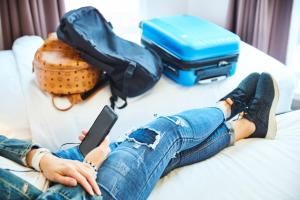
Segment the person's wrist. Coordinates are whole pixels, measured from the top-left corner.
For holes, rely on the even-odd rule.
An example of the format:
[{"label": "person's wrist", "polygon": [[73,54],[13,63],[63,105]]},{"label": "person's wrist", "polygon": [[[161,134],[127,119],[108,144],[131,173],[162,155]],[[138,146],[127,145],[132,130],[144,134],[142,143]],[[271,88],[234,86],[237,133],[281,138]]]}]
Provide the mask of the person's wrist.
[{"label": "person's wrist", "polygon": [[32,168],[32,164],[30,163],[32,163],[32,159],[35,153],[36,153],[36,149],[34,149],[36,148],[32,149],[27,153],[26,158],[26,163],[25,163],[28,167]]},{"label": "person's wrist", "polygon": [[51,153],[48,149],[42,148],[38,148],[40,149],[36,149],[34,155],[32,156],[31,163],[31,167],[35,169],[37,171],[42,171],[40,167],[41,160],[47,155],[51,155]]},{"label": "person's wrist", "polygon": [[46,170],[45,169],[50,166],[54,163],[55,163],[55,160],[57,157],[51,154],[47,154],[43,156],[40,161],[39,165],[42,173],[44,173]]},{"label": "person's wrist", "polygon": [[99,167],[91,161],[84,160],[83,162],[87,164],[92,168],[93,168],[94,171],[97,172]]}]

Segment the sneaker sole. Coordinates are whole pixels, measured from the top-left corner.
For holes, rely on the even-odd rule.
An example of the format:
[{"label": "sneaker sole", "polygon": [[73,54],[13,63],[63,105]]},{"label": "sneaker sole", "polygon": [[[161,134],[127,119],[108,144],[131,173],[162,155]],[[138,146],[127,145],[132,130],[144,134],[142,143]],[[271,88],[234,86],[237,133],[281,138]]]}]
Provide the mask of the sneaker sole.
[{"label": "sneaker sole", "polygon": [[278,85],[274,78],[271,76],[272,78],[274,90],[274,98],[272,102],[271,108],[269,114],[269,120],[268,129],[267,131],[266,138],[270,139],[274,139],[276,135],[277,131],[277,124],[275,114],[277,106],[277,105],[279,98],[279,90]]}]

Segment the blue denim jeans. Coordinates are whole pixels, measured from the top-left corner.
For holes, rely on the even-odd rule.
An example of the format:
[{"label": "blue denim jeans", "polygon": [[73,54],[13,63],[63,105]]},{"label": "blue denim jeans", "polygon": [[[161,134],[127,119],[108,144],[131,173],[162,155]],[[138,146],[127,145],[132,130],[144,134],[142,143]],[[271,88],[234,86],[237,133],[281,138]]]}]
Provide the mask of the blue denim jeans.
[{"label": "blue denim jeans", "polygon": [[[126,140],[120,143],[112,143],[110,146],[112,151],[108,158],[102,165],[99,170],[97,180],[102,192],[103,199],[124,199],[133,200],[146,199],[159,179],[173,169],[198,162],[208,158],[214,155],[229,145],[230,145],[231,137],[229,130],[224,122],[224,117],[222,111],[216,108],[203,108],[190,110],[168,117],[160,117],[146,125],[134,131],[128,135]],[[79,152],[77,147],[72,150],[58,152],[57,155],[66,158],[76,155],[75,151]],[[63,186],[57,186],[57,190],[62,191],[67,189]],[[83,160],[82,156],[78,153],[77,160]]]},{"label": "blue denim jeans", "polygon": [[[102,197],[92,197],[85,193],[80,186],[72,188],[57,184],[49,188],[47,192],[39,195],[37,199],[110,199],[119,200],[124,199],[133,200],[146,199],[160,178],[176,168],[202,161],[214,155],[229,145],[232,137],[228,128],[224,122],[224,116],[221,110],[217,108],[205,108],[189,110],[172,116],[164,117],[160,117],[127,135],[127,139],[122,142],[116,143],[111,143],[111,152],[109,156],[101,166],[98,172],[97,181],[100,187],[102,193]],[[63,158],[69,159],[84,160],[77,146],[68,150],[57,152],[56,155]]]}]

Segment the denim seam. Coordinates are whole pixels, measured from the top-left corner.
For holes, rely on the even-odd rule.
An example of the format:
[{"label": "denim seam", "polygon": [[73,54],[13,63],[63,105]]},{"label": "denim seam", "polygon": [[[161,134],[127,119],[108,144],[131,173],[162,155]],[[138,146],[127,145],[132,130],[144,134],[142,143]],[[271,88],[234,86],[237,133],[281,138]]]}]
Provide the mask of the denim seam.
[{"label": "denim seam", "polygon": [[[110,191],[110,190],[102,184],[101,183],[100,181],[99,185],[105,189],[108,194],[109,192],[109,195],[110,195],[116,200],[117,200],[116,196],[112,193],[108,191]],[[112,165],[105,165],[105,167],[110,169],[117,173],[123,177],[124,175],[117,170],[116,168],[112,167],[110,166]],[[127,149],[127,147],[123,149],[121,150],[123,151],[127,151],[125,152],[132,154],[133,156],[132,152],[131,152],[125,149]],[[137,153],[135,156],[135,158],[137,154],[137,157],[138,155]],[[140,159],[140,157],[139,157],[136,158]]]},{"label": "denim seam", "polygon": [[[187,140],[195,141],[198,140],[203,139],[203,137],[201,138],[185,137],[182,137],[178,139]],[[224,120],[222,120],[216,129],[213,130],[212,133],[219,128],[222,124],[223,122],[224,124]],[[227,126],[226,127],[228,130]],[[207,138],[210,136],[206,137]]]},{"label": "denim seam", "polygon": [[[116,196],[113,194],[111,193],[113,192],[109,192],[110,190],[100,182],[99,185],[106,190],[106,192],[110,194],[115,200],[117,200]],[[111,165],[105,165],[105,167],[110,169],[117,173],[123,177],[123,173],[122,175],[119,171],[112,167],[109,166]]]},{"label": "denim seam", "polygon": [[114,200],[118,200],[117,199],[111,192],[110,193],[107,187],[105,187],[102,183],[101,185],[101,181],[99,184]]},{"label": "denim seam", "polygon": [[[143,191],[148,182],[150,178],[150,176],[151,178],[153,174],[160,162],[170,150],[180,139],[191,139],[189,138],[178,138],[178,140],[177,138],[173,144],[172,144],[168,150],[161,159],[156,166],[153,171],[150,175],[143,188]],[[211,144],[213,144],[211,143],[217,139],[218,138],[215,138],[209,142],[206,146],[200,149],[200,150],[206,147]],[[226,135],[225,134],[229,134],[227,132],[224,134],[223,133],[222,137]],[[141,192],[140,196],[142,194]],[[139,195],[139,197],[138,200],[140,197]],[[189,155],[191,155],[190,153]]]},{"label": "denim seam", "polygon": [[[185,156],[180,156],[180,157],[177,161],[177,162],[172,165],[174,166],[170,168],[172,169],[168,171],[170,172],[175,169],[179,167],[173,167],[176,165],[181,163],[182,159],[190,157],[194,152],[195,154],[195,151],[200,151],[205,148],[212,144],[214,141],[223,137],[227,134],[229,133],[223,133],[223,135],[218,136],[218,137],[211,140],[204,146],[200,146],[202,147],[199,149],[197,149],[194,151],[184,155]],[[182,167],[181,165],[180,167]],[[227,146],[228,148],[228,145]]]},{"label": "denim seam", "polygon": [[[188,120],[184,117],[180,115],[177,115],[178,117],[184,119],[186,123],[187,122],[189,126],[189,127],[193,127],[192,126]],[[193,141],[201,139],[203,139],[203,137],[201,138],[196,138],[198,139],[186,137],[181,137],[181,139],[191,139]],[[223,118],[220,122],[219,124],[218,122],[218,126],[214,131],[219,127],[220,127],[221,124],[224,123],[224,116]],[[215,108],[218,109],[222,114],[222,112],[219,108],[213,107],[211,108]],[[193,132],[195,131],[191,128],[191,129]],[[176,118],[176,115],[175,116]]]},{"label": "denim seam", "polygon": [[[157,168],[162,159],[165,158],[165,157],[173,146],[177,143],[179,143],[177,142],[181,139],[179,138],[174,141],[174,142],[162,157],[158,163],[155,167],[151,174],[150,173],[149,177],[143,187],[142,190],[143,191],[146,186],[147,185],[149,180],[152,176],[154,172]],[[142,194],[142,192],[140,192],[140,194],[138,198],[136,199],[140,199],[140,198]]]},{"label": "denim seam", "polygon": [[[150,173],[149,177],[143,187],[142,189],[143,191],[146,186],[149,180],[152,176],[154,172],[157,168],[159,164],[161,161],[170,150],[171,148],[181,140],[188,139],[195,140],[199,140],[200,138],[197,139],[193,138],[185,138],[179,137],[181,138],[177,138],[166,152],[162,157],[158,163],[155,167],[151,174]],[[141,192],[140,195],[138,198],[139,199],[142,194]]]},{"label": "denim seam", "polygon": [[[149,177],[143,187],[142,190],[143,191],[146,186],[147,185],[149,180],[152,176],[154,172],[157,168],[162,159],[163,159],[173,146],[179,142],[180,140],[189,139],[194,140],[192,141],[199,140],[200,140],[200,138],[194,139],[196,138],[186,138],[180,137],[178,138],[177,138],[162,157],[158,163],[155,167],[151,174],[150,173]],[[185,119],[186,118],[179,115],[177,115],[177,117],[175,116],[176,118],[180,120],[180,118],[183,118],[190,126],[190,123]],[[220,123],[218,127],[215,130],[224,122],[224,116]],[[142,194],[142,192],[141,192],[138,198],[136,199],[140,199],[140,198]],[[222,111],[219,109],[218,109],[221,113],[222,115]],[[168,129],[166,132],[169,131]],[[168,128],[171,129],[171,128],[172,127]],[[182,146],[182,143],[181,144]]]},{"label": "denim seam", "polygon": [[17,187],[16,187],[10,183],[5,180],[1,178],[0,181],[2,181],[8,185],[13,188],[20,193],[26,197],[28,197],[26,198],[30,200],[32,198],[30,197],[25,193],[22,191]]},{"label": "denim seam", "polygon": [[197,149],[194,151],[184,155],[185,156],[180,157],[180,161],[181,160],[184,158],[186,158],[190,156],[196,151],[200,151],[209,146],[215,141],[218,139],[222,138],[223,137],[227,135],[225,134],[228,134],[230,137],[230,134],[226,133],[223,133],[223,134],[211,140],[207,143],[206,144],[206,145],[200,147],[202,148]]}]

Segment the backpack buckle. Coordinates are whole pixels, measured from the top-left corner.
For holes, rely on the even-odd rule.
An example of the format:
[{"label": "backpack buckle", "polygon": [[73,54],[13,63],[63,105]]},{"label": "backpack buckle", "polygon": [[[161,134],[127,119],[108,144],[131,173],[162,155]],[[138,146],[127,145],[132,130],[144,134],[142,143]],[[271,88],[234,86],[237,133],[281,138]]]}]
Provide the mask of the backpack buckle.
[{"label": "backpack buckle", "polygon": [[128,77],[134,76],[133,75],[133,74],[136,68],[136,63],[132,61],[130,61],[126,70],[125,76]]}]

